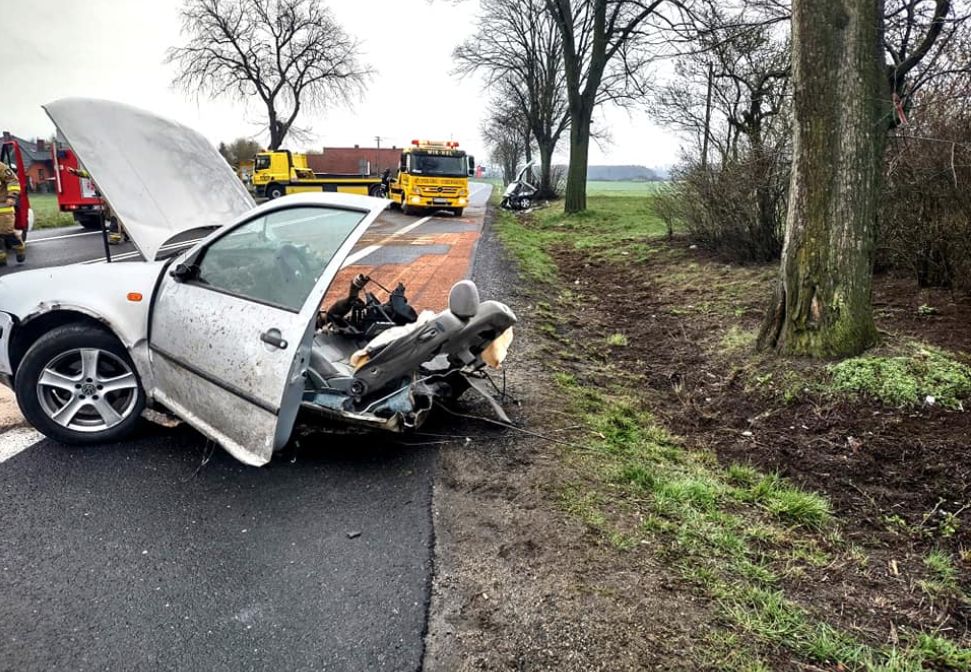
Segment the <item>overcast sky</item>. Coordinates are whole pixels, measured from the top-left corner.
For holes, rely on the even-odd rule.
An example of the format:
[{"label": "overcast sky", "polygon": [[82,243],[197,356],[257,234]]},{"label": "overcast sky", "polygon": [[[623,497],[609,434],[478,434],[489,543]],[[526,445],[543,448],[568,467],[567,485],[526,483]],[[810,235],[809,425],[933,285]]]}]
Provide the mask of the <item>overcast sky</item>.
[{"label": "overcast sky", "polygon": [[[154,111],[197,129],[215,143],[247,135],[265,143],[267,136],[260,132],[261,107],[230,100],[191,99],[171,88],[172,68],[163,63],[166,48],[180,42],[178,10],[183,0],[52,0],[20,2],[3,0],[4,74],[0,108],[0,127],[22,137],[49,136],[54,130],[40,105],[62,97],[79,96],[117,100]],[[329,0],[328,4],[346,29],[363,41],[364,60],[378,70],[362,100],[351,109],[333,109],[299,118],[297,124],[312,131],[310,140],[291,149],[331,146],[373,145],[376,134],[382,136],[382,146],[407,144],[412,138],[455,139],[477,156],[486,157],[478,131],[488,97],[475,78],[458,79],[450,74],[452,48],[470,34],[477,1],[456,4],[418,0]],[[602,123],[610,128],[613,143],[602,150],[592,146],[591,163],[666,165],[675,161],[679,139],[649,123],[646,113],[604,110]]]}]

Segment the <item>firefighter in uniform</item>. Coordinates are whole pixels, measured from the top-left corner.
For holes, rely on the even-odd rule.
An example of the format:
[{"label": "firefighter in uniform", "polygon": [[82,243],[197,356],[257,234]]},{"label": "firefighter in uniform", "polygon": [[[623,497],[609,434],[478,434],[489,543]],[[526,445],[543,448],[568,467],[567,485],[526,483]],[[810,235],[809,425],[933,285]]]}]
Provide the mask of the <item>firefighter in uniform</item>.
[{"label": "firefighter in uniform", "polygon": [[0,266],[5,266],[7,262],[7,250],[11,248],[15,252],[18,263],[23,263],[25,259],[25,246],[20,232],[15,227],[15,207],[20,196],[21,188],[16,173],[5,163],[0,162]]}]

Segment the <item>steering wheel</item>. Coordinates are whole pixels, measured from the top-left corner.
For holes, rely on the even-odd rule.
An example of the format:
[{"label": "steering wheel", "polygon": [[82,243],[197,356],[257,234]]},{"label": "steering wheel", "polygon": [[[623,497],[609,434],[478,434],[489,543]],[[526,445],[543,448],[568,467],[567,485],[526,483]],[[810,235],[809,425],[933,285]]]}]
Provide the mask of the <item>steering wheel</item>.
[{"label": "steering wheel", "polygon": [[299,284],[303,282],[312,282],[314,277],[313,268],[305,252],[291,243],[284,243],[275,251],[276,266],[280,273],[285,284]]}]

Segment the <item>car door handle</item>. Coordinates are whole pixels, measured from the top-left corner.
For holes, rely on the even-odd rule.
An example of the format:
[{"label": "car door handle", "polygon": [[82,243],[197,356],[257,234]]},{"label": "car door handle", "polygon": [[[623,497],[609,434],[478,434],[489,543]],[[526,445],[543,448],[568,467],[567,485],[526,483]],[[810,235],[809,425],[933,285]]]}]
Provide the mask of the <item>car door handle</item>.
[{"label": "car door handle", "polygon": [[281,333],[277,328],[272,328],[260,335],[261,341],[282,350],[287,348],[288,342],[283,338]]}]

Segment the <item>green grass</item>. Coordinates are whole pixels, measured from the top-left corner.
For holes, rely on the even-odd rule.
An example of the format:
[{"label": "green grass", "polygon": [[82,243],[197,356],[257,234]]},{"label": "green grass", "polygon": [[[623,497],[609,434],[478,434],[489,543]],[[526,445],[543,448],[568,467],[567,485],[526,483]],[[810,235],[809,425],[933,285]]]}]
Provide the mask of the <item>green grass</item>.
[{"label": "green grass", "polygon": [[614,333],[607,337],[606,341],[609,346],[618,347],[626,347],[628,344],[628,340],[627,336],[621,333]]},{"label": "green grass", "polygon": [[29,195],[30,204],[35,216],[35,221],[34,228],[40,229],[64,227],[73,225],[74,221],[73,216],[68,213],[59,212],[56,195],[52,194],[46,194],[34,193]]},{"label": "green grass", "polygon": [[954,597],[962,600],[967,599],[958,582],[959,575],[952,556],[946,552],[939,549],[935,549],[928,553],[923,562],[930,572],[930,578],[919,582],[919,587],[932,598],[945,598]]},{"label": "green grass", "polygon": [[588,181],[587,186],[587,192],[588,198],[591,196],[610,196],[647,197],[653,195],[666,183],[662,182],[611,181]]},{"label": "green grass", "polygon": [[552,282],[557,278],[556,267],[549,251],[557,245],[568,245],[595,258],[604,258],[636,263],[645,261],[654,251],[652,240],[667,234],[665,225],[652,211],[650,199],[643,196],[588,196],[588,208],[586,212],[570,216],[564,214],[562,201],[526,215],[518,215],[505,211],[497,211],[497,229],[504,244],[518,258],[522,272],[526,277],[543,282]]},{"label": "green grass", "polygon": [[911,343],[904,354],[897,356],[867,355],[845,360],[828,368],[832,376],[832,390],[839,393],[867,396],[887,405],[899,407],[913,407],[924,403],[927,397],[933,397],[935,403],[946,408],[956,409],[962,406],[962,401],[971,397],[971,367],[957,361],[943,351],[917,343]]}]

